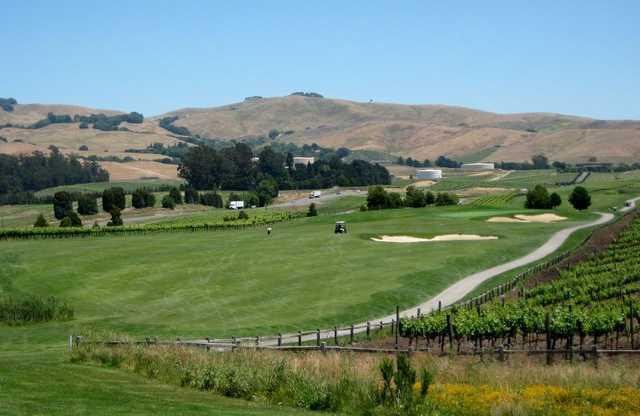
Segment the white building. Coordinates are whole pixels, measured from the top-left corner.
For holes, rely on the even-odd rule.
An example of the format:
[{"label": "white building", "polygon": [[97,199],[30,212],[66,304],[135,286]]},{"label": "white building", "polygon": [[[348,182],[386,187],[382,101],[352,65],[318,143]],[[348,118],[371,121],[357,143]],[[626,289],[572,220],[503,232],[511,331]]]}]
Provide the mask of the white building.
[{"label": "white building", "polygon": [[418,169],[415,175],[415,179],[426,180],[437,180],[442,178],[442,170],[438,169]]},{"label": "white building", "polygon": [[465,170],[474,171],[492,170],[496,169],[494,163],[490,163],[480,162],[478,163],[468,163],[462,164],[461,169]]},{"label": "white building", "polygon": [[293,160],[294,167],[296,165],[304,165],[313,164],[315,160],[315,158],[313,157],[294,157]]}]

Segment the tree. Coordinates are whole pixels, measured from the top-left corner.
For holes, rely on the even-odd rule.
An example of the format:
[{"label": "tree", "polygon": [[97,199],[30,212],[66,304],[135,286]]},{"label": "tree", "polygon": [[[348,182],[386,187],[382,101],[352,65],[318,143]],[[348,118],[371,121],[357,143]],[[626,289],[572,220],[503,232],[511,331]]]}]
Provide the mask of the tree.
[{"label": "tree", "polygon": [[98,209],[97,200],[95,195],[89,194],[81,194],[78,198],[78,208],[77,210],[79,214],[84,215],[94,215],[98,213]]},{"label": "tree", "polygon": [[420,208],[426,206],[426,200],[424,192],[422,190],[418,189],[413,186],[409,186],[406,191],[405,200],[405,205],[409,207]]},{"label": "tree", "polygon": [[435,203],[436,198],[434,194],[430,191],[427,191],[425,194],[425,204],[427,205],[431,205]]},{"label": "tree", "polygon": [[550,198],[550,204],[551,208],[555,208],[561,205],[562,204],[562,200],[559,194],[555,192],[554,192],[550,195],[549,200]]},{"label": "tree", "polygon": [[374,210],[383,209],[387,207],[387,193],[382,186],[373,186],[368,189],[367,200],[367,208],[370,210]]},{"label": "tree", "polygon": [[259,182],[256,192],[258,199],[258,206],[266,206],[270,204],[273,199],[277,197],[279,193],[278,188],[277,182],[271,178],[267,178]]},{"label": "tree", "polygon": [[537,154],[532,157],[532,161],[534,169],[549,169],[548,158],[542,154]]},{"label": "tree", "polygon": [[54,194],[53,200],[53,204],[54,214],[55,218],[60,220],[64,218],[68,212],[73,210],[72,199],[71,195],[65,191],[59,191]]},{"label": "tree", "polygon": [[584,210],[588,208],[591,204],[591,197],[587,189],[581,186],[576,186],[572,192],[569,197],[569,201],[576,210]]},{"label": "tree", "polygon": [[48,227],[49,225],[43,214],[39,214],[33,226],[36,228],[43,227]]},{"label": "tree", "polygon": [[552,208],[549,194],[547,188],[541,185],[536,185],[533,190],[529,190],[526,195],[525,208],[532,209],[547,209]]},{"label": "tree", "polygon": [[145,206],[148,207],[154,207],[156,202],[156,198],[154,194],[150,191],[146,189],[145,188],[144,196]]},{"label": "tree", "polygon": [[161,203],[163,208],[171,209],[175,209],[175,204],[176,206],[175,200],[169,195],[165,195],[162,199]]},{"label": "tree", "polygon": [[72,211],[68,211],[65,217],[70,219],[71,226],[76,227],[80,227],[82,226],[82,222],[80,218],[76,212]]},{"label": "tree", "polygon": [[313,217],[318,215],[318,212],[315,203],[311,203],[309,206],[307,214],[307,217]]},{"label": "tree", "polygon": [[404,206],[404,202],[400,194],[396,192],[388,192],[387,195],[386,208],[399,208]]},{"label": "tree", "polygon": [[71,220],[69,217],[65,217],[60,221],[60,225],[59,226],[64,228],[73,226],[72,225]]},{"label": "tree", "polygon": [[169,196],[173,199],[175,204],[182,204],[183,200],[181,192],[177,187],[172,187],[169,191]]},{"label": "tree", "polygon": [[107,226],[122,226],[123,222],[121,216],[121,210],[117,207],[113,207],[111,211],[110,212],[111,216],[111,220],[107,223]]},{"label": "tree", "polygon": [[145,194],[145,190],[142,188],[137,188],[132,194],[132,206],[137,209],[141,209],[146,207]]},{"label": "tree", "polygon": [[456,205],[459,203],[459,199],[457,195],[443,192],[444,193],[438,193],[435,198],[435,205],[438,206],[443,206]]},{"label": "tree", "polygon": [[184,198],[184,202],[188,204],[197,204],[199,201],[199,195],[197,191],[192,187],[187,187],[185,190]]},{"label": "tree", "polygon": [[126,203],[125,193],[123,188],[119,187],[112,187],[103,191],[102,196],[102,203],[103,211],[107,212],[111,212],[115,206],[121,210],[125,209]]},{"label": "tree", "polygon": [[217,208],[222,208],[224,204],[223,205],[223,200],[221,196],[215,192],[207,192],[209,193],[204,193],[200,195],[200,203],[204,205],[211,206]]},{"label": "tree", "polygon": [[238,215],[238,219],[244,220],[248,220],[249,219],[249,215],[243,210],[241,210]]}]

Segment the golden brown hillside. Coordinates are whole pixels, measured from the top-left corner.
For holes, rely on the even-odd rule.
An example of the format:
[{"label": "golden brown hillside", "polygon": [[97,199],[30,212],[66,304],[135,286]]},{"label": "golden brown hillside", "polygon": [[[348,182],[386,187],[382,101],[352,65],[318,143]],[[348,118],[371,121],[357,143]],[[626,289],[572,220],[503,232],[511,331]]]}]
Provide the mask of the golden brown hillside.
[{"label": "golden brown hillside", "polygon": [[[130,131],[105,131],[79,128],[78,123],[52,125],[38,129],[2,128],[0,134],[10,142],[0,147],[0,152],[15,153],[47,148],[52,143],[67,153],[76,152],[84,144],[90,149],[81,155],[122,155],[126,148],[143,148],[152,143],[172,144],[180,139],[159,126],[159,120],[166,116],[178,117],[173,125],[187,128],[193,134],[212,139],[246,139],[266,136],[274,130],[281,134],[274,140],[299,144],[317,143],[326,147],[346,147],[356,150],[377,150],[389,158],[396,156],[436,159],[440,154],[467,161],[523,161],[538,153],[543,153],[554,160],[577,162],[596,156],[601,161],[640,161],[640,121],[605,121],[548,113],[499,114],[465,108],[439,105],[406,105],[382,103],[363,103],[334,99],[288,96],[253,100],[214,108],[188,108],[147,119],[141,124],[121,124]],[[0,123],[29,124],[44,118],[50,112],[60,115],[102,113],[110,115],[118,112],[71,106],[29,104],[16,106],[13,112],[0,111]],[[158,159],[160,155],[126,154],[137,159]]]},{"label": "golden brown hillside", "polygon": [[273,129],[291,134],[279,136],[276,140],[289,141],[299,144],[315,142],[323,146],[378,150],[390,154],[434,159],[441,155],[472,160],[523,161],[538,153],[544,153],[553,159],[575,162],[597,155],[600,160],[623,161],[637,161],[640,157],[640,122],[599,121],[587,118],[545,113],[499,114],[458,107],[435,105],[405,105],[381,103],[363,103],[341,100],[289,96],[254,100],[215,108],[183,109],[165,115],[180,117],[173,124],[188,128],[191,133],[214,139],[230,138],[237,139],[265,136]]}]

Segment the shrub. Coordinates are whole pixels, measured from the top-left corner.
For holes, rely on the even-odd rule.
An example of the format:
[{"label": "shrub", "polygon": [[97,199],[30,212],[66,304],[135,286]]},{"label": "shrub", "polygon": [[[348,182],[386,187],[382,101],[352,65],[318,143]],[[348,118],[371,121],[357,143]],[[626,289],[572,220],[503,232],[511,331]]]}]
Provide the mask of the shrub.
[{"label": "shrub", "polygon": [[54,297],[50,297],[46,299],[29,295],[20,298],[8,297],[4,297],[0,298],[0,321],[12,325],[18,325],[35,322],[40,322],[54,320],[68,320],[73,319],[74,311],[67,303],[61,302]]},{"label": "shrub", "polygon": [[55,218],[60,220],[64,218],[68,212],[73,210],[72,201],[72,197],[68,192],[64,191],[59,191],[54,194],[53,202],[54,214]]},{"label": "shrub", "polygon": [[175,204],[176,206],[175,200],[169,195],[165,195],[162,199],[161,203],[163,208],[171,209],[175,209]]},{"label": "shrub", "polygon": [[43,215],[44,214],[39,214],[33,226],[36,227],[48,227],[49,224]]},{"label": "shrub", "polygon": [[81,145],[79,148],[79,151],[86,151],[90,150],[87,148],[89,147],[85,145]]},{"label": "shrub", "polygon": [[97,199],[95,195],[89,194],[81,194],[78,198],[78,213],[82,215],[94,215],[98,213]]},{"label": "shrub", "polygon": [[70,221],[70,226],[75,227],[80,227],[82,226],[82,222],[80,218],[76,212],[72,211],[68,211],[66,214],[65,218],[68,218]]},{"label": "shrub", "polygon": [[178,188],[174,187],[172,187],[169,191],[169,196],[173,199],[174,203],[174,205],[177,204],[182,204],[183,200],[181,192]]},{"label": "shrub", "polygon": [[59,226],[64,228],[69,227],[73,226],[72,225],[71,219],[69,217],[65,217],[60,221],[60,225]]},{"label": "shrub", "polygon": [[307,217],[313,217],[318,215],[318,212],[315,203],[311,203],[309,206],[307,214]]},{"label": "shrub", "polygon": [[425,194],[425,203],[426,205],[430,205],[434,204],[436,199],[435,195],[431,191],[427,191]]},{"label": "shrub", "polygon": [[249,215],[243,210],[240,210],[238,214],[238,219],[244,220],[248,220],[249,219]]},{"label": "shrub", "polygon": [[569,201],[576,210],[584,210],[588,208],[591,204],[591,197],[587,189],[581,186],[576,186],[572,192],[569,197]]}]

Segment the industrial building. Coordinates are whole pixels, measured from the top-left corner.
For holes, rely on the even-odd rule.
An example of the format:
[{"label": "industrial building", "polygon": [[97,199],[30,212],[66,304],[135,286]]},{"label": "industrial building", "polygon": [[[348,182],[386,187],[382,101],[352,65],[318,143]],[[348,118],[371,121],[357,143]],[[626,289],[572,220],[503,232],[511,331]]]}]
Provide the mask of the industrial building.
[{"label": "industrial building", "polygon": [[474,171],[478,171],[493,170],[495,169],[495,165],[496,164],[492,163],[478,162],[480,163],[466,163],[462,164],[461,169],[465,170]]},{"label": "industrial building", "polygon": [[303,165],[305,166],[309,164],[313,164],[315,160],[314,157],[294,157],[293,160],[294,166],[297,165]]},{"label": "industrial building", "polygon": [[442,170],[438,169],[418,169],[416,172],[415,177],[416,179],[425,180],[438,180],[442,178]]}]

